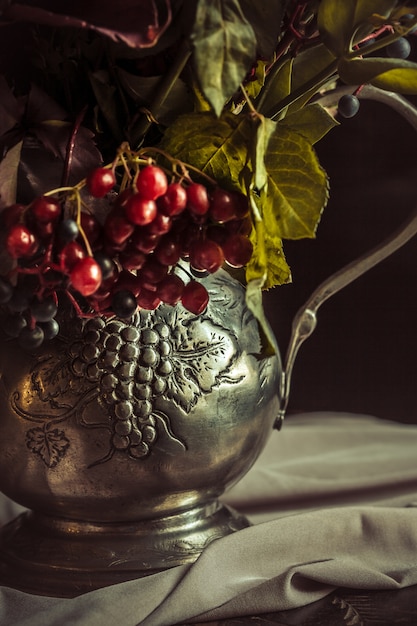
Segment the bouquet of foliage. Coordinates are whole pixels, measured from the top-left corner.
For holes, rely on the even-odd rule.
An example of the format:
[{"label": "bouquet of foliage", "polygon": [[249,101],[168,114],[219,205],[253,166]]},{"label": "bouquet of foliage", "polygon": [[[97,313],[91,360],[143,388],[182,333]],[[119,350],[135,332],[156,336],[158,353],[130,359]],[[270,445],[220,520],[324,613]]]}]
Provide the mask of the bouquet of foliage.
[{"label": "bouquet of foliage", "polygon": [[[114,315],[127,319],[139,309],[154,309],[161,303],[178,304],[199,315],[207,306],[208,294],[198,277],[225,267],[247,285],[247,303],[261,321],[261,291],[291,280],[282,241],[314,236],[328,197],[328,179],[316,156],[314,145],[343,118],[355,115],[359,108],[358,91],[366,84],[404,94],[417,94],[417,65],[409,60],[413,32],[417,24],[417,3],[388,0],[122,0],[116,3],[38,0],[1,0],[0,152],[0,299],[5,333],[32,349],[58,334],[57,312],[63,299],[69,300],[79,316]],[[321,106],[321,97],[335,92],[334,106]],[[185,258],[191,270],[178,269]]]}]

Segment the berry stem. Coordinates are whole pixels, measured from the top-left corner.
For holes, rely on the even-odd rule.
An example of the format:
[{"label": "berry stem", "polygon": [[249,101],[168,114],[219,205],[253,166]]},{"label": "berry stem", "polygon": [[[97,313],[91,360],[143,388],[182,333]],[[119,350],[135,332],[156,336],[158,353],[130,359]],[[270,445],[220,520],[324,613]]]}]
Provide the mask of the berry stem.
[{"label": "berry stem", "polygon": [[[197,168],[187,163],[182,162],[178,159],[174,158],[164,151],[158,148],[154,147],[145,147],[147,148],[138,152],[138,155],[145,154],[153,153],[158,154],[162,156],[170,162],[173,168],[177,166],[181,169],[185,177],[189,180],[189,175],[187,169],[195,172],[206,179],[211,185],[216,186],[217,182],[211,177],[204,172]],[[159,164],[157,165],[166,171],[168,171]]]},{"label": "berry stem", "polygon": [[84,242],[87,252],[90,257],[94,256],[89,242],[81,223],[81,213],[82,203],[79,191],[77,189],[75,194],[76,204],[76,222],[79,229],[80,234]]}]

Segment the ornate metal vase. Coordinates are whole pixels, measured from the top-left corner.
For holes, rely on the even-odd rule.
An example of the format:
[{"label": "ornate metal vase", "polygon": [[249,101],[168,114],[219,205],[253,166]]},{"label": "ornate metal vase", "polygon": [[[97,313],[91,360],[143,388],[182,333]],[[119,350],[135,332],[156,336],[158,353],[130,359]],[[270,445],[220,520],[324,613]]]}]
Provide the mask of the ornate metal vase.
[{"label": "ornate metal vase", "polygon": [[219,496],[247,472],[261,452],[273,428],[279,409],[278,389],[281,370],[279,356],[265,356],[258,323],[246,307],[244,289],[224,271],[202,279],[211,297],[206,313],[197,317],[179,306],[163,306],[152,312],[141,311],[129,322],[114,318],[81,319],[69,314],[61,322],[61,335],[32,354],[20,349],[14,341],[1,340],[0,491],[30,510],[0,530],[0,583],[33,593],[70,597],[97,588],[153,573],[180,564],[192,562],[210,541],[248,525],[247,520],[218,501]]}]

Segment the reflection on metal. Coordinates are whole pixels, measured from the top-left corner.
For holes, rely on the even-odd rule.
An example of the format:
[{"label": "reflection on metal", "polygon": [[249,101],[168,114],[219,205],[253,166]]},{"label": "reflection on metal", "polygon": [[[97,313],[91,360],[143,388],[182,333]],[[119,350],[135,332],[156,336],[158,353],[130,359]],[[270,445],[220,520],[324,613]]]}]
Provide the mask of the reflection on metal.
[{"label": "reflection on metal", "polygon": [[197,317],[181,307],[161,307],[153,312],[140,311],[132,321],[98,318],[83,320],[66,315],[61,321],[61,336],[29,356],[13,344],[2,343],[2,384],[0,388],[3,410],[0,421],[0,489],[15,501],[32,510],[0,530],[0,582],[33,593],[70,596],[194,560],[208,542],[248,525],[247,520],[218,502],[218,497],[250,469],[269,437],[279,410],[278,388],[281,371],[278,356],[265,357],[258,323],[245,305],[245,289],[225,272],[202,279],[211,294],[206,313]]}]

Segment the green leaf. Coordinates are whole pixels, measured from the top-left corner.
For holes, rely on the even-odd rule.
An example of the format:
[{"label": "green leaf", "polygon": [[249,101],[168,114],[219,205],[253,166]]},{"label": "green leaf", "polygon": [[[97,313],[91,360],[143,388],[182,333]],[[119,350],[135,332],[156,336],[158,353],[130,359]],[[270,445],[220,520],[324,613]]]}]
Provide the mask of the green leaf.
[{"label": "green leaf", "polygon": [[321,139],[333,128],[339,124],[320,103],[313,103],[286,116],[280,123],[289,127],[302,135],[313,145]]},{"label": "green leaf", "polygon": [[[310,141],[300,133],[282,123],[269,122],[268,132],[269,140],[264,155],[264,167],[267,173],[267,184],[258,195],[252,193],[250,197],[254,209],[255,223],[251,236],[254,251],[246,270],[246,281],[261,281],[263,289],[267,289],[291,281],[291,273],[282,250],[282,238],[295,239],[315,236],[315,232],[328,196],[328,182],[326,174],[320,165]],[[310,136],[317,136],[313,130],[309,129]]]},{"label": "green leaf", "polygon": [[275,130],[277,124],[268,118],[261,118],[261,119],[256,129],[256,136],[254,144],[254,148],[252,154],[251,162],[253,170],[252,185],[256,190],[257,192],[261,192],[267,185],[268,181],[268,174],[265,165],[265,154],[272,134]]},{"label": "green leaf", "polygon": [[[152,104],[152,99],[156,89],[160,82],[160,76],[140,76],[132,74],[121,68],[116,68],[118,78],[127,94],[133,99],[135,103],[141,106],[148,107]],[[188,110],[192,111],[193,103],[189,91],[185,83],[181,80],[176,80],[172,86],[167,97],[159,109],[157,122],[166,125],[170,124],[179,114],[184,113]]]},{"label": "green leaf", "polygon": [[342,0],[321,0],[318,11],[318,27],[324,43],[335,56],[342,56],[351,49],[353,43],[372,31],[374,27],[371,19],[374,14],[384,17],[388,17],[391,11],[397,4],[396,0]]},{"label": "green leaf", "polygon": [[[262,279],[266,288],[290,281],[290,272],[282,251],[282,238],[297,239],[305,237],[314,237],[316,228],[328,196],[328,183],[326,174],[320,165],[310,141],[290,127],[269,120],[261,123],[248,117],[226,114],[216,119],[212,113],[196,113],[180,117],[167,131],[161,147],[173,156],[200,169],[226,188],[235,187],[247,192],[252,203],[255,226],[252,236],[254,255],[247,269],[247,280]],[[255,193],[255,181],[259,184],[260,192]]]},{"label": "green leaf", "polygon": [[271,137],[265,157],[265,166],[268,172],[268,192],[260,195],[260,203],[266,230],[271,237],[286,239],[300,239],[306,237],[314,237],[319,220],[328,198],[328,181],[326,173],[320,165],[316,154],[309,140],[291,128],[278,122],[275,132]]},{"label": "green leaf", "polygon": [[387,59],[374,57],[366,59],[342,60],[339,64],[339,76],[344,83],[354,85],[367,83],[371,82],[374,85],[381,88],[407,94],[413,94],[417,93],[417,64],[403,59]]},{"label": "green leaf", "polygon": [[279,350],[275,336],[265,315],[262,298],[262,280],[258,279],[254,279],[247,284],[246,291],[246,303],[249,309],[257,320],[267,341],[264,351],[263,356],[279,355]]},{"label": "green leaf", "polygon": [[292,91],[296,90],[302,87],[312,81],[314,77],[321,73],[334,62],[336,57],[322,44],[306,49],[299,54],[294,61],[292,77]]},{"label": "green leaf", "polygon": [[285,10],[290,1],[286,0],[240,0],[240,4],[243,12],[251,25],[256,35],[258,56],[265,58],[270,58],[273,54],[281,34],[281,21]]},{"label": "green leaf", "polygon": [[250,98],[254,100],[259,94],[263,87],[265,82],[266,68],[267,64],[263,61],[258,61],[256,64],[255,73],[255,77],[249,82],[245,85],[245,89],[247,94]]},{"label": "green leaf", "polygon": [[216,180],[219,184],[229,188],[242,189],[241,175],[249,159],[250,153],[250,144],[253,139],[253,125],[247,117],[242,117],[231,114],[224,114],[218,119],[210,112],[203,112],[180,116],[167,130],[161,145],[164,150],[173,156],[196,167]]},{"label": "green leaf", "polygon": [[345,0],[341,2],[338,0],[322,0],[319,6],[318,14],[317,18],[318,28],[324,43],[335,56],[341,56],[347,51],[352,34],[354,9],[356,2],[353,0]]},{"label": "green leaf", "polygon": [[417,67],[413,68],[396,68],[380,74],[370,81],[372,85],[381,89],[382,89],[408,95],[417,95]]},{"label": "green leaf", "polygon": [[279,237],[275,237],[266,231],[264,223],[261,221],[256,223],[251,235],[251,239],[253,246],[253,254],[251,259],[246,268],[246,280],[248,285],[254,282],[258,283],[262,289],[266,290],[276,286],[291,282],[291,271],[286,261],[283,249],[282,241]]},{"label": "green leaf", "polygon": [[[290,99],[294,99],[284,110],[285,114],[295,111],[303,107],[311,98],[323,84],[323,80],[327,80],[336,70],[336,58],[323,44],[309,48],[302,52],[296,57],[292,66],[291,87]],[[280,108],[280,102],[272,104],[269,110],[264,114],[271,118]]]},{"label": "green leaf", "polygon": [[210,103],[215,113],[219,116],[225,104],[236,91],[256,58],[256,38],[252,27],[243,14],[238,0],[213,0],[209,2],[199,0],[192,35],[194,47],[194,61],[197,77],[204,95]]},{"label": "green leaf", "polygon": [[256,109],[261,113],[274,110],[277,104],[282,100],[288,96],[291,90],[292,72],[294,60],[293,59],[289,59],[277,67],[277,69],[272,71],[267,80],[264,92]]}]

